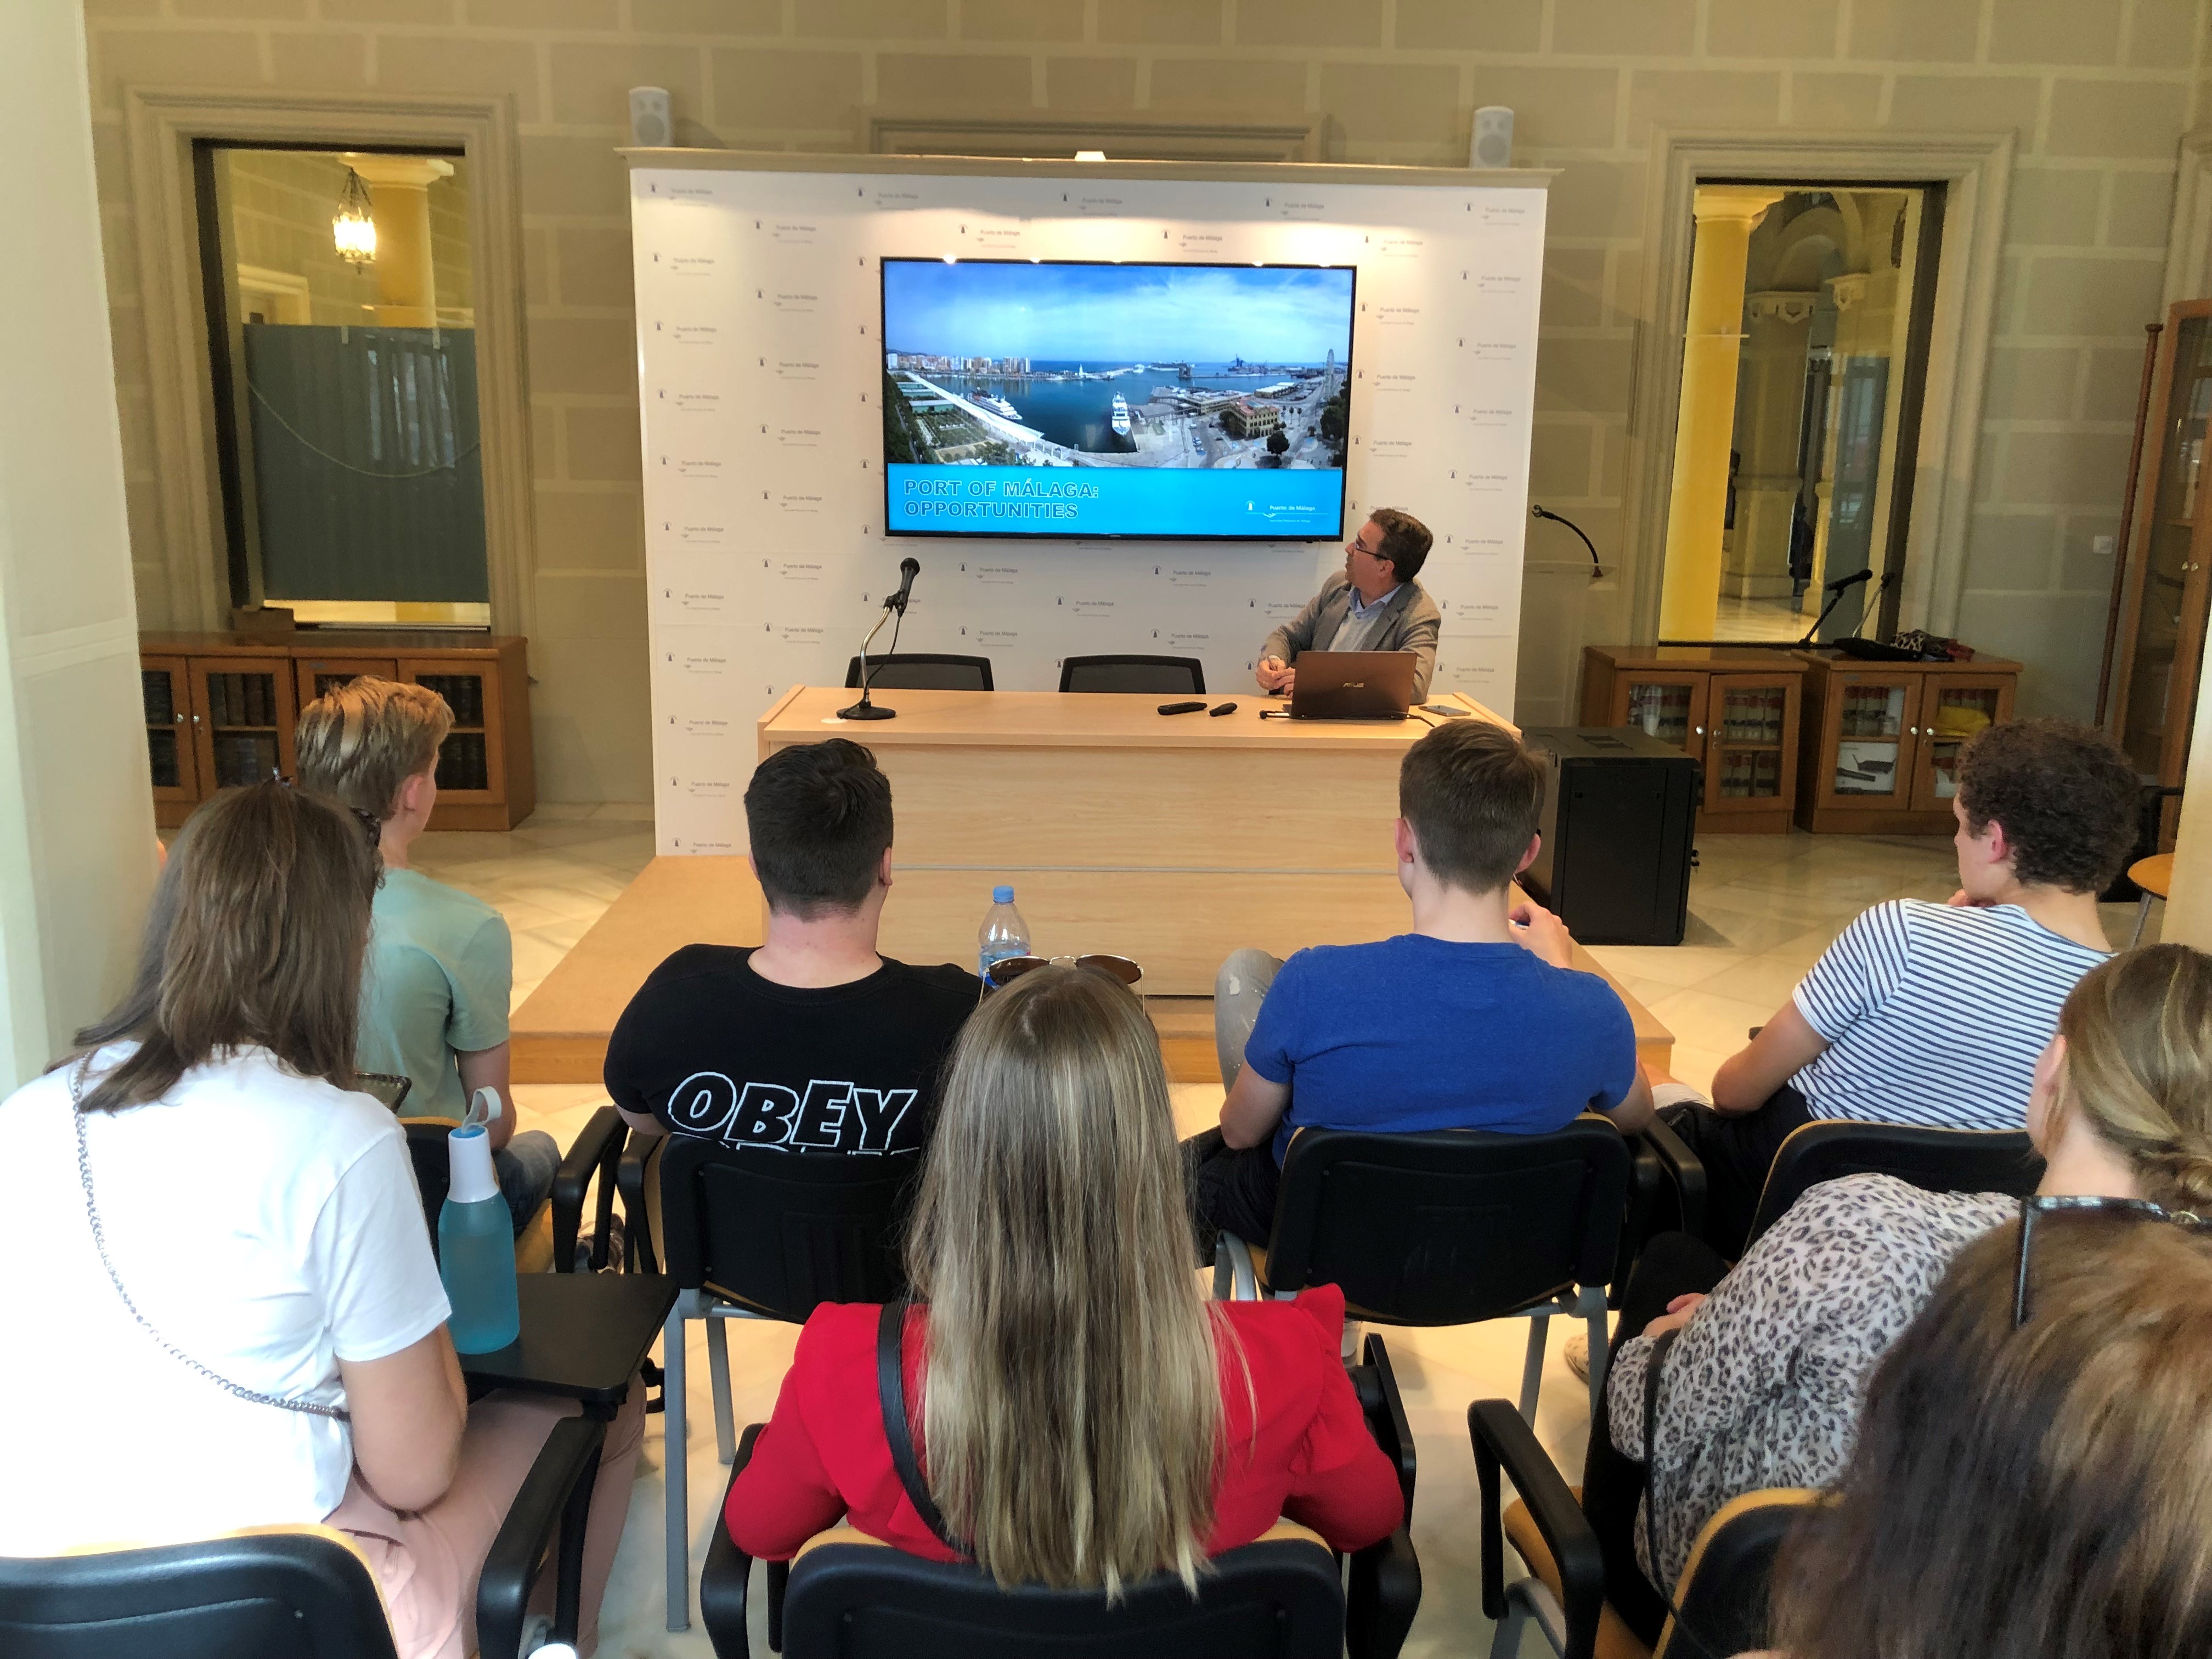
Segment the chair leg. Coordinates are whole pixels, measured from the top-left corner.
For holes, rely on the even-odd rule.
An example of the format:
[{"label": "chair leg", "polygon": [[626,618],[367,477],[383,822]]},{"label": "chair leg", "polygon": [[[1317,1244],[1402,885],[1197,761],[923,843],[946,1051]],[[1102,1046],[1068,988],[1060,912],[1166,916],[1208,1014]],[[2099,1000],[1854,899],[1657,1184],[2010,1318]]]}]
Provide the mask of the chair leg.
[{"label": "chair leg", "polygon": [[695,1292],[680,1293],[664,1327],[664,1474],[666,1534],[666,1628],[673,1632],[688,1630],[690,1623],[690,1582],[688,1542],[688,1498],[686,1427],[686,1316],[691,1310]]},{"label": "chair leg", "polygon": [[1606,1418],[1606,1385],[1609,1365],[1609,1343],[1605,1294],[1601,1288],[1584,1287],[1581,1295],[1581,1311],[1587,1322],[1589,1347],[1589,1383],[1593,1433],[1603,1432]]},{"label": "chair leg", "polygon": [[729,1365],[724,1320],[709,1316],[705,1321],[718,1456],[723,1465],[730,1465],[734,1460],[735,1436]]},{"label": "chair leg", "polygon": [[1530,1330],[1525,1355],[1522,1383],[1519,1402],[1520,1412],[1524,1419],[1533,1425],[1538,1401],[1546,1348],[1549,1314],[1539,1313],[1530,1316]]},{"label": "chair leg", "polygon": [[2148,890],[2142,890],[2140,896],[2137,914],[2128,945],[2131,950],[2138,945],[2146,927],[2153,896]]},{"label": "chair leg", "polygon": [[1490,1659],[1520,1659],[1522,1632],[1529,1621],[1529,1611],[1520,1597],[1509,1595],[1505,1614],[1495,1626]]}]

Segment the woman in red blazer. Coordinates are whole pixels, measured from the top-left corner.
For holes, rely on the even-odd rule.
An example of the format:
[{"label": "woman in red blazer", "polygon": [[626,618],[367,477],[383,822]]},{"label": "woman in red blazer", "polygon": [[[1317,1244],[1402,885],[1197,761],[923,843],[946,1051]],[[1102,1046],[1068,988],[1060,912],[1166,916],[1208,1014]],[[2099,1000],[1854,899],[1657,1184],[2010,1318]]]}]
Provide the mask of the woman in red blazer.
[{"label": "woman in red blazer", "polygon": [[[970,1556],[1000,1583],[1108,1588],[1166,1569],[1194,1587],[1201,1559],[1255,1540],[1282,1516],[1314,1528],[1335,1548],[1355,1551],[1389,1534],[1403,1519],[1395,1472],[1370,1436],[1339,1355],[1344,1302],[1333,1286],[1283,1303],[1211,1304],[1193,1270],[1184,1176],[1157,1037],[1135,995],[1096,969],[1039,969],[989,997],[965,1027],[951,1060],[907,1244],[915,1309],[825,1304],[807,1322],[770,1422],[731,1491],[725,1521],[747,1554],[787,1559],[809,1536],[839,1521],[915,1554],[946,1561]],[[878,1387],[878,1340],[898,1341],[903,1401]],[[916,1490],[902,1477],[890,1438],[902,1424]]]}]

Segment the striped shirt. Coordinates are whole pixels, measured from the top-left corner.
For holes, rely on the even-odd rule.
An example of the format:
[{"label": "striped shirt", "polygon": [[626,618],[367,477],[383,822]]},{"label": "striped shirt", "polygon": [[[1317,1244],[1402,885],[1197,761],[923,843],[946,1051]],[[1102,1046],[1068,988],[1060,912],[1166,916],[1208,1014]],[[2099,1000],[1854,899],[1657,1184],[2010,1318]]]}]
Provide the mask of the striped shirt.
[{"label": "striped shirt", "polygon": [[2107,956],[2045,929],[2016,904],[1960,908],[1917,899],[1878,903],[1858,916],[1826,951],[1794,992],[1796,1006],[1829,1047],[1791,1079],[1815,1119],[1845,1118],[1964,1129],[2014,1130],[2023,1127],[2034,1067],[2056,1029],[2059,1009],[2078,980]]}]

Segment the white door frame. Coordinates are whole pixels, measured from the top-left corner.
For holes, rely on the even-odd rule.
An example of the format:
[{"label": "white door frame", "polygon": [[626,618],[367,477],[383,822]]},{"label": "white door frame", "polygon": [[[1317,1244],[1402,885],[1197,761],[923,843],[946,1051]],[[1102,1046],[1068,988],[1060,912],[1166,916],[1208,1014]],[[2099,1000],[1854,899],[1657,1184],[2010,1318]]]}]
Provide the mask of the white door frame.
[{"label": "white door frame", "polygon": [[1631,642],[1656,640],[1693,235],[1692,199],[1699,180],[1904,184],[1942,182],[1948,185],[1899,623],[1946,634],[1954,628],[1964,579],[1978,434],[1999,276],[2004,218],[2016,140],[2014,133],[1863,136],[1759,132],[1683,133],[1654,130],[1649,152],[1648,246],[1630,417],[1632,435],[1621,545],[1632,564]]}]

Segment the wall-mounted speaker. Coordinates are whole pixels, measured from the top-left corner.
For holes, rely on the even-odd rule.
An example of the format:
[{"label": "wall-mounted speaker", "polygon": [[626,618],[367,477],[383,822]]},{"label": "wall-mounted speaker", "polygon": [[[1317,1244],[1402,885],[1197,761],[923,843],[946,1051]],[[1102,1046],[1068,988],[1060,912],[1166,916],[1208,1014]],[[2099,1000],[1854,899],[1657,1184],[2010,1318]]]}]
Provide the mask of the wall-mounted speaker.
[{"label": "wall-mounted speaker", "polygon": [[671,94],[665,88],[655,87],[636,87],[629,91],[629,121],[632,146],[642,148],[665,148],[674,143]]},{"label": "wall-mounted speaker", "polygon": [[1492,106],[1480,107],[1474,112],[1470,151],[1470,167],[1480,169],[1507,168],[1512,165],[1514,111],[1507,106]]}]

